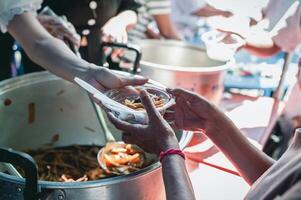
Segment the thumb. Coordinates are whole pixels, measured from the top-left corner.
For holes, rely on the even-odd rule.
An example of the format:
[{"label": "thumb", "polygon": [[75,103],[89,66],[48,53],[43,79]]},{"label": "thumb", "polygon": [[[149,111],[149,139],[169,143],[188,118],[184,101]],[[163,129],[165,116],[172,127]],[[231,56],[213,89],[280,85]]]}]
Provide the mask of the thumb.
[{"label": "thumb", "polygon": [[135,75],[135,76],[126,77],[122,77],[121,80],[121,85],[122,83],[121,87],[129,85],[141,85],[145,84],[148,80],[147,78],[140,76]]},{"label": "thumb", "polygon": [[177,89],[167,89],[167,92],[173,95],[177,98],[181,98],[185,100],[188,100],[194,98],[198,96],[197,94],[187,90],[179,88],[175,88]]}]

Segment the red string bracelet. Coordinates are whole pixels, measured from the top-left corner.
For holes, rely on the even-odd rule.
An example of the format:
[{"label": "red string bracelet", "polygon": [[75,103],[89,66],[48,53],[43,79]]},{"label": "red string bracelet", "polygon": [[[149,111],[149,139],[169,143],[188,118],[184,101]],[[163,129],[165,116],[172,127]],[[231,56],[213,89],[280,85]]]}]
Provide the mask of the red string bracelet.
[{"label": "red string bracelet", "polygon": [[169,149],[165,151],[162,151],[159,156],[159,159],[161,163],[163,159],[163,158],[168,155],[177,155],[181,156],[185,161],[185,154],[181,151],[183,150],[175,149]]}]

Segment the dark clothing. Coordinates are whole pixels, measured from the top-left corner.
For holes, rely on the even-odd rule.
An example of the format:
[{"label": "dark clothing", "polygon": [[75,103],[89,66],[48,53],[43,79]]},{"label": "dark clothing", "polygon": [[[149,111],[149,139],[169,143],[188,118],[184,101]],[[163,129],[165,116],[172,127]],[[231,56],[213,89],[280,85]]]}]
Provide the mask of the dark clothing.
[{"label": "dark clothing", "polygon": [[[48,6],[58,15],[65,15],[69,21],[73,24],[76,29],[78,33],[82,35],[83,30],[87,29],[91,32],[87,35],[88,47],[81,47],[80,51],[82,58],[90,62],[100,65],[103,63],[102,53],[100,49],[100,28],[111,18],[115,16],[119,13],[126,10],[131,10],[135,11],[141,6],[134,0],[96,0],[97,6],[94,15],[92,10],[89,6],[90,0],[44,0],[42,7]],[[33,62],[23,52],[22,56],[22,60],[24,67],[24,72],[29,73],[44,70],[44,69]],[[87,23],[89,19],[96,19],[96,24],[90,27]],[[7,64],[2,68],[9,69]],[[2,44],[1,47],[2,50]]]},{"label": "dark clothing", "polygon": [[11,68],[10,66],[13,53],[12,47],[14,43],[14,39],[7,33],[6,34],[0,33],[0,81],[11,77]]},{"label": "dark clothing", "polygon": [[[87,36],[88,43],[88,47],[79,49],[83,58],[90,62],[100,65],[102,62],[100,47],[100,29],[109,19],[126,10],[132,10],[136,12],[140,5],[134,0],[95,0],[97,7],[94,12],[89,6],[90,0],[44,0],[43,6],[48,5],[56,14],[61,15],[65,15],[70,22],[74,25],[78,33],[81,34],[83,30],[87,29],[91,32]],[[96,19],[96,24],[90,27],[87,23],[89,19]]]},{"label": "dark clothing", "polygon": [[296,132],[293,142],[289,148],[283,156],[269,169],[254,183],[251,189],[247,195],[245,199],[250,200],[255,200],[294,199],[301,199],[301,133]]}]

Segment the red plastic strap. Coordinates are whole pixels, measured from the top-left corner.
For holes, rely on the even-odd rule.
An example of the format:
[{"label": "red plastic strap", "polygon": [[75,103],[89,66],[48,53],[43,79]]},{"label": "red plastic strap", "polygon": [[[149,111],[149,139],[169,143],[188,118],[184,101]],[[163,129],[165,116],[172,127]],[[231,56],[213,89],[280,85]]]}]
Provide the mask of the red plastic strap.
[{"label": "red plastic strap", "polygon": [[161,163],[163,159],[163,158],[168,155],[176,155],[174,154],[181,156],[185,161],[185,155],[182,150],[176,149],[169,149],[163,152],[164,151],[162,151],[159,156],[159,159]]}]

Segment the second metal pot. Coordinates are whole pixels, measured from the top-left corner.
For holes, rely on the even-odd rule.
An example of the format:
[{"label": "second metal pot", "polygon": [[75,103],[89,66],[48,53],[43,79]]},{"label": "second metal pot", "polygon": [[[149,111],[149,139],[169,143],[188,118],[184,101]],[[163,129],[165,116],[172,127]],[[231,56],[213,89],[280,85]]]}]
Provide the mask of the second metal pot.
[{"label": "second metal pot", "polygon": [[136,43],[141,47],[142,54],[142,58],[140,63],[141,75],[157,81],[169,87],[181,87],[199,93],[212,102],[217,104],[220,101],[223,90],[223,72],[230,67],[230,62],[226,62],[210,59],[207,55],[205,50],[199,47],[178,41],[158,40],[142,40]]}]

